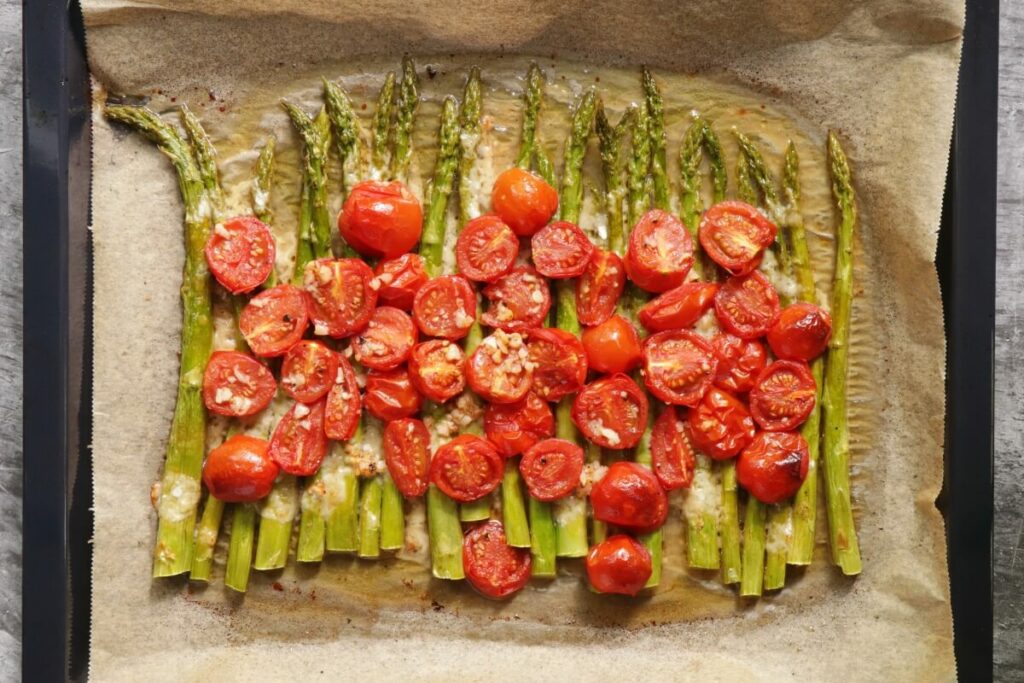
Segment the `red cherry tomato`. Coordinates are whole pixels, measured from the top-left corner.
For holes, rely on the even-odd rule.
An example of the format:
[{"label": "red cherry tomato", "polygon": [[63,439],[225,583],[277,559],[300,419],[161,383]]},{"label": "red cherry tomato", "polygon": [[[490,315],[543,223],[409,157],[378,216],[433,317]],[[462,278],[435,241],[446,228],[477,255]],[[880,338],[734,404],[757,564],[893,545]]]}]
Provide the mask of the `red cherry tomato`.
[{"label": "red cherry tomato", "polygon": [[533,386],[538,395],[549,401],[556,401],[579,390],[586,381],[587,369],[587,356],[581,341],[574,335],[566,331],[555,328],[535,328],[528,332],[528,342],[529,360],[534,364],[533,377]]},{"label": "red cherry tomato", "polygon": [[736,467],[737,482],[757,499],[766,504],[775,504],[793,496],[807,476],[809,465],[808,445],[800,434],[793,432],[760,432],[754,440],[739,456]]},{"label": "red cherry tomato", "polygon": [[533,372],[530,366],[528,352],[524,338],[518,333],[505,333],[499,330],[484,339],[468,359],[466,369],[467,380],[473,391],[486,400],[495,403],[514,403],[524,398],[533,384]]},{"label": "red cherry tomato", "polygon": [[572,408],[572,419],[588,440],[602,447],[613,449],[631,448],[638,443],[646,427],[649,407],[646,395],[642,390],[627,374],[615,374],[590,383],[576,395]]},{"label": "red cherry tomato", "polygon": [[713,459],[724,460],[735,456],[752,441],[756,432],[756,427],[745,405],[733,396],[713,386],[704,396],[699,404],[690,411],[688,418],[690,433],[697,448]]},{"label": "red cherry tomato", "polygon": [[470,220],[459,233],[456,243],[456,263],[460,273],[471,280],[485,282],[492,282],[506,273],[512,268],[519,250],[519,241],[512,229],[497,216],[487,215]]},{"label": "red cherry tomato", "polygon": [[595,519],[607,522],[638,533],[647,533],[663,525],[668,515],[668,499],[657,478],[649,469],[637,463],[626,461],[617,461],[610,465],[605,476],[592,487],[591,502]]},{"label": "red cherry tomato", "polygon": [[524,452],[519,464],[519,468],[530,494],[535,498],[542,501],[552,501],[570,495],[578,485],[584,462],[584,451],[577,445],[567,440],[550,438],[537,443]]},{"label": "red cherry tomato", "polygon": [[690,440],[687,423],[679,414],[674,406],[666,405],[655,421],[651,433],[651,446],[652,468],[663,488],[669,491],[681,488],[689,488],[693,481],[695,465],[695,455]]},{"label": "red cherry tomato", "polygon": [[516,267],[493,283],[485,287],[482,292],[489,302],[488,308],[483,314],[481,320],[484,325],[509,332],[521,331],[542,325],[551,306],[551,296],[546,279],[539,275],[533,267],[524,265]]},{"label": "red cherry tomato", "polygon": [[428,281],[429,277],[425,270],[422,257],[414,253],[407,253],[392,259],[380,261],[374,272],[379,283],[378,297],[380,304],[397,307],[408,312],[412,309],[414,298],[420,287]]},{"label": "red cherry tomato", "polygon": [[589,580],[594,589],[602,593],[617,594],[633,596],[643,590],[652,573],[653,567],[649,551],[640,543],[628,535],[619,534],[610,537],[590,549],[586,559],[586,568]]},{"label": "red cherry tomato", "polygon": [[741,201],[725,201],[714,205],[703,214],[700,222],[698,235],[701,246],[713,261],[733,275],[742,275],[753,271],[759,264],[762,250],[775,242],[777,227],[754,207]]},{"label": "red cherry tomato", "polygon": [[484,427],[486,436],[504,457],[511,457],[525,451],[542,439],[553,436],[555,429],[554,417],[549,404],[534,392],[530,392],[523,400],[513,404],[488,404],[484,416]]},{"label": "red cherry tomato", "polygon": [[794,429],[804,422],[813,410],[816,399],[816,384],[809,368],[806,363],[795,361],[775,361],[763,370],[757,379],[749,397],[751,414],[760,427],[768,431],[788,431]]},{"label": "red cherry tomato", "polygon": [[356,359],[363,365],[370,369],[385,370],[394,368],[407,360],[418,338],[418,332],[410,316],[398,308],[382,306],[375,309],[365,329],[355,338],[353,346]]},{"label": "red cherry tomato", "polygon": [[289,285],[279,285],[260,293],[251,299],[239,316],[239,329],[253,353],[264,358],[282,355],[294,344],[301,339],[309,323],[307,307],[307,295],[299,288]]},{"label": "red cherry tomato", "polygon": [[508,545],[503,526],[498,520],[490,520],[467,531],[463,541],[463,562],[467,579],[474,588],[488,598],[503,599],[522,589],[530,579],[532,562],[529,548],[514,548]]},{"label": "red cherry tomato", "polygon": [[265,440],[245,435],[234,435],[210,452],[203,467],[203,481],[212,496],[222,501],[236,503],[258,501],[268,495],[279,472],[279,468],[268,454],[269,443]]},{"label": "red cherry tomato", "polygon": [[309,316],[314,324],[314,332],[319,335],[327,335],[337,338],[347,337],[360,331],[367,325],[377,303],[377,292],[373,286],[374,275],[368,265],[360,259],[346,258],[342,259],[318,259],[307,264],[303,273],[303,287],[309,295]]},{"label": "red cherry tomato", "polygon": [[367,410],[374,416],[383,421],[389,421],[411,416],[418,412],[422,405],[422,397],[412,384],[407,368],[401,367],[392,370],[384,371],[371,371],[367,373],[364,400]]},{"label": "red cherry tomato", "polygon": [[585,329],[582,335],[582,342],[585,349],[590,369],[605,373],[615,373],[628,372],[642,363],[642,352],[639,334],[630,322],[621,316],[614,315],[601,324]]},{"label": "red cherry tomato", "polygon": [[712,344],[715,355],[718,360],[718,368],[714,381],[718,387],[737,394],[747,393],[753,388],[755,380],[767,364],[767,353],[762,343],[755,340],[744,340],[727,333],[720,333],[713,339]]},{"label": "red cherry tomato", "polygon": [[831,335],[832,324],[830,314],[820,307],[806,302],[798,302],[782,310],[778,319],[768,332],[767,339],[773,353],[779,358],[792,360],[811,361],[826,350]]},{"label": "red cherry tomato", "polygon": [[447,275],[432,279],[422,286],[415,296],[413,308],[413,318],[422,333],[428,336],[441,337],[454,341],[462,338],[467,334],[475,319],[476,307],[476,295],[470,282],[460,275]]},{"label": "red cherry tomato", "polygon": [[643,344],[644,362],[644,377],[647,388],[657,397],[666,403],[690,406],[696,405],[711,385],[717,370],[717,360],[710,345],[703,337],[689,330],[675,330],[657,333],[647,338]]},{"label": "red cherry tomato", "polygon": [[547,224],[558,208],[558,195],[556,190],[539,176],[523,169],[511,168],[500,174],[494,183],[491,200],[492,209],[520,237],[530,237]]},{"label": "red cherry tomato", "polygon": [[490,442],[478,436],[465,434],[457,437],[437,450],[430,464],[430,481],[452,499],[461,502],[469,502],[476,500],[493,491],[499,484],[502,478],[504,467],[502,458]]},{"label": "red cherry tomato", "polygon": [[693,326],[713,304],[719,286],[715,283],[687,282],[666,292],[644,305],[638,312],[639,322],[650,332],[687,328]]},{"label": "red cherry tomato", "polygon": [[260,362],[245,354],[233,351],[217,351],[210,355],[203,377],[203,397],[205,405],[210,412],[230,417],[245,417],[254,415],[268,406],[276,391],[277,385],[271,372]]},{"label": "red cherry tomato", "polygon": [[429,481],[428,476],[431,457],[430,450],[430,434],[423,421],[413,418],[402,418],[388,423],[385,427],[382,440],[385,463],[396,486],[403,496],[410,497],[422,496],[426,492]]},{"label": "red cherry tomato", "polygon": [[447,340],[432,340],[415,346],[409,359],[408,366],[411,379],[417,390],[432,401],[442,403],[462,393],[465,387],[465,360],[462,349],[456,344]]},{"label": "red cherry tomato", "polygon": [[717,318],[726,330],[743,339],[755,339],[765,335],[779,316],[779,297],[774,287],[766,277],[758,271],[754,271],[747,275],[730,277],[719,289],[715,296],[715,309]]},{"label": "red cherry tomato", "polygon": [[581,228],[571,222],[559,221],[545,226],[531,238],[531,251],[534,264],[537,270],[546,277],[560,279],[579,277],[584,273],[593,255],[595,248]]},{"label": "red cherry tomato", "polygon": [[319,401],[311,405],[296,402],[280,421],[275,429],[270,441],[269,452],[270,456],[284,472],[298,476],[310,476],[318,470],[326,454],[327,448],[327,439],[325,433],[325,401]]},{"label": "red cherry tomato", "polygon": [[691,238],[684,225],[676,216],[659,209],[652,209],[643,215],[630,234],[625,265],[630,280],[639,287],[649,292],[665,292],[682,284],[693,264],[693,247]]},{"label": "red cherry tomato", "polygon": [[285,355],[281,368],[281,386],[285,393],[295,400],[305,403],[312,403],[323,397],[335,383],[338,373],[338,359],[336,353],[318,341],[302,340],[291,347]]},{"label": "red cherry tomato", "polygon": [[345,357],[337,356],[338,367],[335,379],[327,395],[325,422],[325,434],[331,440],[346,441],[352,438],[357,428],[362,410],[362,401],[356,375],[351,365]]},{"label": "red cherry tomato", "polygon": [[347,243],[364,256],[376,258],[393,258],[411,250],[421,237],[423,218],[420,203],[404,184],[396,181],[392,182],[364,181],[354,186],[345,200],[338,222],[339,232]]},{"label": "red cherry tomato", "polygon": [[576,295],[577,316],[580,324],[590,326],[601,324],[614,314],[616,306],[625,286],[626,274],[624,263],[618,255],[611,251],[597,249],[583,274],[577,282]]},{"label": "red cherry tomato", "polygon": [[253,216],[236,216],[216,225],[207,242],[205,249],[205,256],[211,272],[220,284],[233,294],[249,292],[264,282],[273,270],[276,254],[275,242],[269,227]]}]

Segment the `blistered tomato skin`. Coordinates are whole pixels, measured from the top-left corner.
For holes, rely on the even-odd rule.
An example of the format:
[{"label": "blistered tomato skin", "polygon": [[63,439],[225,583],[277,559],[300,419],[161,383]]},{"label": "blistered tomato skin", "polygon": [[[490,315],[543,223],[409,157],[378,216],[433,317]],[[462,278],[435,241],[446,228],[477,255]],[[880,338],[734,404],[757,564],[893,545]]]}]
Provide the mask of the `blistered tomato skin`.
[{"label": "blistered tomato skin", "polygon": [[253,216],[237,216],[216,224],[205,247],[205,255],[211,272],[220,284],[234,295],[251,291],[264,282],[273,270],[276,254],[275,242],[269,227]]},{"label": "blistered tomato skin", "polygon": [[757,340],[744,340],[727,333],[720,333],[713,339],[712,344],[718,363],[714,381],[715,385],[734,394],[745,394],[753,388],[756,379],[767,364],[767,352],[763,343]]},{"label": "blistered tomato skin", "polygon": [[587,354],[588,364],[591,369],[604,373],[619,373],[628,372],[642,364],[642,349],[639,335],[631,323],[621,316],[615,314],[602,323],[584,330],[582,336],[582,342]]},{"label": "blistered tomato skin", "polygon": [[625,286],[626,276],[624,263],[618,255],[611,251],[597,249],[582,276],[578,279],[576,289],[576,298],[577,316],[580,324],[590,326],[599,325],[609,319],[614,313]]},{"label": "blistered tomato skin", "polygon": [[491,200],[492,209],[519,237],[530,237],[550,221],[558,206],[558,195],[555,189],[536,174],[517,168],[511,168],[500,174],[494,183]]},{"label": "blistered tomato skin", "polygon": [[652,573],[653,567],[649,551],[640,543],[628,535],[620,534],[608,538],[590,549],[586,559],[586,567],[589,580],[594,589],[602,593],[634,596],[644,588]]},{"label": "blistered tomato skin", "polygon": [[650,332],[692,327],[713,304],[718,288],[716,283],[688,282],[662,294],[642,307],[638,313],[638,321]]},{"label": "blistered tomato skin", "polygon": [[768,332],[767,338],[769,345],[776,357],[783,359],[804,361],[808,362],[824,352],[831,336],[832,322],[829,313],[820,307],[810,303],[800,302],[791,305],[781,311],[778,319]]},{"label": "blistered tomato skin", "polygon": [[269,456],[269,446],[268,441],[244,435],[235,435],[209,453],[203,468],[203,482],[214,498],[230,503],[254,502],[266,497],[269,493],[280,469]]},{"label": "blistered tomato skin", "polygon": [[216,414],[231,417],[247,417],[258,413],[269,405],[276,390],[276,383],[272,374],[264,365],[250,356],[236,351],[215,351],[210,357],[205,370],[203,380],[203,398],[207,409]]},{"label": "blistered tomato skin", "polygon": [[693,264],[693,252],[692,239],[682,222],[674,215],[658,209],[652,209],[643,215],[631,232],[625,262],[627,274],[635,285],[647,291],[656,293],[665,292],[681,285],[684,281]]},{"label": "blistered tomato skin", "polygon": [[424,266],[422,257],[414,253],[407,253],[392,259],[384,260],[379,263],[374,272],[379,285],[378,297],[381,304],[395,307],[407,311],[412,309],[415,294],[429,279]]},{"label": "blistered tomato skin", "polygon": [[689,411],[688,422],[692,439],[699,450],[716,460],[725,460],[735,456],[752,441],[756,432],[756,426],[743,402],[718,388],[712,387],[704,396],[698,405]]},{"label": "blistered tomato skin", "polygon": [[463,562],[467,579],[474,588],[486,597],[494,599],[504,599],[521,590],[530,579],[532,562],[529,549],[509,547],[502,523],[496,520],[490,520],[469,530],[463,539]]},{"label": "blistered tomato skin", "polygon": [[689,488],[693,482],[696,459],[686,422],[674,406],[669,405],[663,407],[651,430],[651,443],[652,469],[664,489],[669,491],[681,488]]},{"label": "blistered tomato skin", "polygon": [[522,400],[513,404],[487,404],[484,415],[484,427],[486,436],[504,457],[510,457],[522,453],[541,440],[553,436],[555,431],[554,416],[548,402],[539,397],[536,393],[531,392]]},{"label": "blistered tomato skin", "polygon": [[647,533],[663,525],[668,515],[668,499],[656,476],[644,466],[633,462],[619,461],[609,466],[607,474],[592,487],[591,502],[595,518],[624,528],[637,533]]},{"label": "blistered tomato skin", "polygon": [[418,413],[422,405],[422,397],[411,382],[408,371],[403,367],[386,371],[371,371],[367,373],[364,400],[366,409],[375,417],[384,421],[397,420]]},{"label": "blistered tomato skin", "polygon": [[583,468],[584,460],[583,450],[576,444],[563,439],[547,439],[537,443],[524,452],[519,465],[520,471],[530,493],[535,498],[542,501],[553,501],[569,495],[574,491],[579,483]]},{"label": "blistered tomato skin", "polygon": [[347,197],[338,220],[338,227],[341,235],[350,246],[364,256],[374,258],[394,258],[411,250],[421,237],[423,218],[420,203],[404,184],[396,181],[392,182],[364,181],[354,186]]},{"label": "blistered tomato skin", "polygon": [[798,432],[760,432],[751,444],[740,454],[736,467],[737,482],[754,497],[766,504],[775,504],[792,497],[799,489],[807,475],[809,467],[809,455],[807,443]]}]

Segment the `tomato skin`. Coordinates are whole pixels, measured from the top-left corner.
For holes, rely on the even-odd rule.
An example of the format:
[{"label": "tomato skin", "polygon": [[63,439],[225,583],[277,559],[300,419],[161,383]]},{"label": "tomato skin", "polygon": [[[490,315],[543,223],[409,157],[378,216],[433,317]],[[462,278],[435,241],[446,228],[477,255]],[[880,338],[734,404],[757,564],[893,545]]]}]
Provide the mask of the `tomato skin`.
[{"label": "tomato skin", "polygon": [[496,214],[520,237],[530,237],[550,221],[558,206],[558,193],[553,187],[537,175],[522,169],[514,167],[501,173],[496,180],[492,190],[491,205]]},{"label": "tomato skin", "polygon": [[384,430],[382,441],[385,463],[396,486],[404,497],[416,497],[424,495],[428,487],[431,455],[430,450],[430,434],[423,421],[413,418],[402,418],[388,423]]},{"label": "tomato skin", "polygon": [[408,367],[411,379],[417,390],[432,401],[442,403],[462,393],[466,385],[465,374],[465,358],[461,347],[447,340],[437,339],[418,344],[413,349],[408,362]]},{"label": "tomato skin", "polygon": [[474,435],[464,434],[438,448],[430,464],[430,481],[452,499],[461,502],[470,502],[480,498],[496,489],[502,479],[504,467],[503,460],[494,446],[487,440]]},{"label": "tomato skin", "polygon": [[646,291],[660,293],[677,287],[683,283],[693,264],[693,249],[692,240],[684,225],[676,216],[659,209],[652,209],[642,216],[630,234],[625,264],[628,277],[635,284]]},{"label": "tomato skin", "polygon": [[638,313],[639,322],[650,332],[687,328],[693,326],[713,304],[718,288],[717,283],[686,282],[681,285],[664,293],[641,307]]},{"label": "tomato skin", "polygon": [[621,258],[612,251],[596,249],[586,269],[577,282],[576,291],[577,316],[580,324],[588,326],[598,325],[609,319],[614,313],[619,299],[625,287],[626,275],[625,266]]},{"label": "tomato skin", "polygon": [[407,253],[391,259],[381,261],[377,266],[374,272],[379,284],[378,297],[380,304],[397,307],[408,312],[412,309],[414,298],[420,287],[428,281],[429,277],[425,269],[422,257],[415,253]]},{"label": "tomato skin", "polygon": [[268,451],[269,445],[266,440],[240,434],[231,437],[209,453],[203,467],[203,481],[212,496],[222,501],[236,503],[258,501],[268,495],[279,472],[279,467],[270,457]]},{"label": "tomato skin", "polygon": [[614,315],[601,324],[585,329],[581,337],[590,368],[603,373],[622,373],[630,371],[642,363],[642,349],[639,335],[631,323],[622,316]]},{"label": "tomato skin", "polygon": [[807,442],[798,432],[760,432],[749,446],[740,454],[736,467],[737,482],[754,497],[766,504],[774,504],[790,498],[797,492],[807,475],[809,467],[809,454]]},{"label": "tomato skin", "polygon": [[745,405],[739,400],[718,388],[712,387],[704,396],[699,404],[690,410],[688,417],[688,423],[692,439],[697,448],[713,459],[724,460],[734,457],[753,440],[756,432],[756,426]]},{"label": "tomato skin", "polygon": [[422,333],[428,336],[445,338],[454,341],[465,337],[475,320],[476,306],[476,294],[470,282],[462,275],[444,275],[430,280],[419,289],[414,299],[413,310],[413,318]]},{"label": "tomato skin", "polygon": [[372,370],[367,373],[364,397],[365,408],[375,417],[384,421],[397,420],[418,413],[422,405],[422,397],[412,384],[407,369],[403,367],[385,371]]},{"label": "tomato skin", "polygon": [[554,416],[549,404],[534,392],[530,392],[523,400],[513,404],[487,404],[484,415],[484,429],[488,440],[492,442],[502,456],[511,457],[525,451],[541,440],[553,436],[555,432]]},{"label": "tomato skin", "polygon": [[648,550],[640,543],[630,536],[623,534],[617,534],[592,547],[586,558],[586,568],[589,580],[594,589],[602,593],[634,596],[643,590],[653,571],[652,559]]},{"label": "tomato skin", "polygon": [[688,426],[675,407],[667,404],[655,421],[651,432],[651,444],[652,468],[663,488],[667,491],[683,488],[689,488],[693,482],[695,466],[695,455],[691,442]]},{"label": "tomato skin", "polygon": [[335,338],[344,338],[361,331],[367,325],[377,304],[377,292],[372,283],[374,279],[373,271],[363,260],[354,258],[332,259],[327,258],[310,261],[303,272],[303,288],[308,294],[309,316],[314,325],[314,332],[319,335],[328,335]]},{"label": "tomato skin", "polygon": [[276,256],[276,246],[270,228],[254,216],[243,215],[230,218],[217,225],[205,245],[205,255],[210,271],[222,286],[234,295],[251,291],[264,282],[273,270]]},{"label": "tomato skin", "polygon": [[353,187],[346,199],[338,219],[338,229],[345,241],[363,256],[378,258],[394,258],[411,250],[420,239],[423,220],[422,209],[419,202],[402,182],[363,181]]},{"label": "tomato skin", "polygon": [[281,368],[281,387],[286,394],[298,402],[312,403],[323,397],[335,383],[338,372],[338,359],[337,354],[320,342],[311,340],[302,340],[291,347],[285,354]]},{"label": "tomato skin", "polygon": [[659,399],[669,404],[692,406],[697,404],[711,385],[717,370],[717,359],[709,342],[694,332],[687,330],[673,330],[656,333],[647,338],[643,344],[645,385]]},{"label": "tomato skin", "polygon": [[763,274],[755,270],[747,275],[730,277],[719,289],[715,296],[715,309],[718,320],[727,331],[742,339],[754,339],[764,336],[776,321],[780,312],[780,306],[778,294],[774,287]]},{"label": "tomato skin", "polygon": [[533,377],[533,389],[545,400],[554,402],[579,390],[585,384],[587,372],[587,355],[582,343],[576,336],[566,331],[555,328],[533,328],[528,333],[528,344],[529,360],[534,364]]},{"label": "tomato skin", "polygon": [[822,308],[811,303],[797,302],[782,310],[777,321],[768,332],[767,339],[772,351],[778,358],[791,360],[810,361],[823,353],[827,347],[831,335],[832,325],[831,316]]},{"label": "tomato skin", "polygon": [[346,441],[352,438],[357,428],[362,410],[362,401],[356,376],[353,368],[345,357],[337,356],[338,368],[336,377],[327,395],[326,403],[325,428],[325,434],[330,440]]},{"label": "tomato skin", "polygon": [[215,351],[210,357],[205,369],[203,379],[203,400],[208,410],[213,413],[230,417],[245,417],[254,415],[267,407],[275,394],[277,386],[272,373],[260,362],[248,355],[234,351]]},{"label": "tomato skin", "polygon": [[813,410],[816,400],[817,387],[808,364],[798,361],[779,360],[774,362],[765,368],[758,377],[749,397],[750,409],[753,418],[761,428],[767,431],[788,431],[794,429],[804,422]]},{"label": "tomato skin", "polygon": [[528,363],[528,352],[525,341],[519,333],[505,333],[499,330],[484,339],[470,356],[466,365],[466,379],[473,391],[486,400],[495,403],[516,403],[525,397],[533,385],[533,372]]},{"label": "tomato skin", "polygon": [[400,309],[393,307],[381,306],[375,309],[365,329],[355,338],[353,346],[356,359],[363,365],[370,369],[383,370],[393,369],[408,359],[418,339],[418,331],[410,316]]},{"label": "tomato skin", "polygon": [[547,277],[555,279],[562,279],[578,277],[584,273],[594,253],[595,248],[583,230],[575,224],[565,221],[558,221],[545,226],[531,238],[531,253],[534,264],[538,272]]},{"label": "tomato skin", "polygon": [[713,350],[718,362],[718,368],[714,381],[716,386],[736,394],[748,393],[753,387],[757,377],[767,364],[767,352],[763,344],[756,340],[743,340],[728,333],[720,333],[712,341]]},{"label": "tomato skin", "polygon": [[753,206],[741,201],[725,201],[714,205],[704,212],[698,228],[698,238],[703,249],[714,262],[733,275],[745,275],[759,266],[761,252],[775,241],[778,227]]},{"label": "tomato skin", "polygon": [[456,261],[459,272],[471,280],[482,282],[492,282],[506,273],[513,267],[519,248],[518,238],[511,228],[496,215],[485,215],[470,220],[462,229],[458,236],[455,249]]},{"label": "tomato skin", "polygon": [[291,285],[283,284],[264,291],[254,296],[244,308],[239,317],[239,329],[253,353],[262,357],[272,357],[281,355],[302,338],[309,323],[307,294],[300,289]]},{"label": "tomato skin", "polygon": [[577,488],[584,463],[584,451],[577,445],[567,440],[550,438],[537,443],[524,452],[519,464],[519,469],[531,495],[540,501],[553,501],[569,495]]},{"label": "tomato skin", "polygon": [[308,476],[314,474],[319,468],[326,454],[327,448],[327,439],[324,426],[326,401],[319,401],[311,405],[296,402],[280,421],[275,429],[270,441],[269,450],[270,456],[283,471],[296,476]]},{"label": "tomato skin", "polygon": [[595,518],[624,528],[637,533],[647,533],[662,526],[668,517],[668,499],[656,476],[644,466],[630,461],[617,461],[610,465],[605,476],[592,487],[591,502]]},{"label": "tomato skin", "polygon": [[508,332],[518,332],[542,326],[552,304],[550,291],[546,280],[531,266],[524,265],[513,268],[510,272],[484,288],[482,292],[489,302],[489,306],[480,319],[484,325]]},{"label": "tomato skin", "polygon": [[508,545],[503,526],[498,520],[490,520],[469,530],[463,540],[463,562],[467,579],[474,588],[486,597],[497,599],[504,599],[517,592],[525,586],[531,576],[532,558],[528,548],[513,548]]},{"label": "tomato skin", "polygon": [[572,408],[571,415],[574,422],[587,439],[600,446],[613,449],[631,448],[637,444],[646,428],[649,407],[646,395],[629,376],[621,373],[604,377],[585,386],[576,396]]}]

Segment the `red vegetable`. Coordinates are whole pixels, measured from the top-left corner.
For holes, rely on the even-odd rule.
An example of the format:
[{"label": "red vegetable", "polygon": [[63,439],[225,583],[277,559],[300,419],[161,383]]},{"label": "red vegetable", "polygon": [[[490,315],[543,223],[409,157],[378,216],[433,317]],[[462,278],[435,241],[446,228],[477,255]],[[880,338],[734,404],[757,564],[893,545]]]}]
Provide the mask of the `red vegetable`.
[{"label": "red vegetable", "polygon": [[586,559],[586,567],[589,581],[596,590],[602,593],[618,594],[634,596],[644,588],[652,573],[652,559],[648,550],[641,544],[630,536],[619,534],[610,537],[591,548]]},{"label": "red vegetable", "polygon": [[463,562],[467,579],[474,588],[487,597],[498,599],[503,599],[522,589],[530,578],[532,561],[529,549],[509,547],[503,527],[498,520],[491,520],[471,529],[465,536],[463,542]]},{"label": "red vegetable", "polygon": [[216,225],[205,246],[205,256],[211,272],[220,284],[234,295],[251,291],[264,282],[273,270],[276,254],[274,239],[269,227],[253,216],[236,216]]},{"label": "red vegetable", "polygon": [[423,219],[420,203],[402,182],[363,181],[354,186],[347,197],[338,220],[339,232],[346,242],[362,255],[374,258],[394,258],[412,249],[420,239]]},{"label": "red vegetable", "polygon": [[212,496],[225,502],[255,502],[268,495],[278,474],[279,468],[268,455],[268,441],[244,435],[235,435],[209,453],[203,468],[203,481]]}]

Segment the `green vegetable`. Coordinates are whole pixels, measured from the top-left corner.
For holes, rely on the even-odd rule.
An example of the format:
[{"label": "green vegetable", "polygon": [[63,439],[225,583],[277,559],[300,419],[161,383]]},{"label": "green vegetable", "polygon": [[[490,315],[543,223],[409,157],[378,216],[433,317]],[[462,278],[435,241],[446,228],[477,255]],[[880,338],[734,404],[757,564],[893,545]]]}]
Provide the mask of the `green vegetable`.
[{"label": "green vegetable", "polygon": [[620,256],[625,256],[625,238],[623,206],[626,194],[626,190],[623,178],[626,161],[624,153],[624,141],[626,135],[632,128],[637,112],[635,107],[629,108],[614,127],[610,124],[600,99],[597,104],[595,126],[599,138],[603,175],[605,183],[605,204],[608,217],[608,239],[607,248]]},{"label": "green vegetable", "polygon": [[253,558],[253,542],[255,534],[255,526],[256,510],[252,504],[234,504],[225,580],[225,586],[239,592],[246,593],[248,580]]},{"label": "green vegetable", "polygon": [[326,110],[329,118],[336,151],[342,167],[342,182],[341,191],[343,199],[363,175],[362,162],[362,153],[358,119],[347,93],[336,83],[323,79]]},{"label": "green vegetable", "polygon": [[762,592],[765,558],[766,527],[765,529],[766,509],[765,505],[752,496],[748,496],[743,535],[743,549],[742,576],[740,584],[740,595],[746,597],[753,597],[760,596]]},{"label": "green vegetable", "polygon": [[395,91],[396,77],[394,72],[389,72],[386,77],[378,96],[377,104],[372,122],[371,173],[371,177],[380,178],[385,175],[389,166],[389,134],[393,109],[395,104]]},{"label": "green vegetable", "polygon": [[[280,569],[284,567],[287,560],[294,521],[294,501],[298,495],[297,479],[293,476],[282,473],[267,498],[262,505],[256,549],[256,555],[253,565],[255,569],[263,571]],[[280,519],[271,512],[278,509],[278,505],[291,512],[286,519]]]},{"label": "green vegetable", "polygon": [[[303,142],[303,188],[304,197],[308,203],[308,224],[300,224],[300,234],[305,236],[309,243],[313,258],[324,258],[332,256],[331,235],[331,220],[327,200],[326,174],[327,159],[330,142],[330,122],[325,108],[321,107],[316,117],[311,117],[296,106],[286,101],[282,103]],[[302,272],[297,266],[297,276]]]},{"label": "green vegetable", "polygon": [[213,556],[225,508],[224,502],[208,494],[200,522],[197,528],[191,568],[189,575],[191,581],[207,582],[210,580]]},{"label": "green vegetable", "polygon": [[642,71],[642,83],[649,117],[650,157],[650,170],[653,181],[654,207],[666,211],[670,210],[668,177],[667,170],[666,137],[664,123],[663,103],[661,94],[650,70],[645,66]]},{"label": "green vegetable", "polygon": [[527,75],[523,98],[524,102],[524,112],[521,141],[520,147],[516,162],[517,167],[529,170],[536,150],[536,129],[538,117],[543,95],[544,74],[536,63],[531,63]]},{"label": "green vegetable", "polygon": [[402,61],[402,77],[397,105],[396,122],[394,131],[394,152],[392,158],[392,177],[400,180],[406,178],[412,157],[412,130],[415,113],[419,104],[418,78],[415,69],[415,64],[411,58],[407,56]]}]

